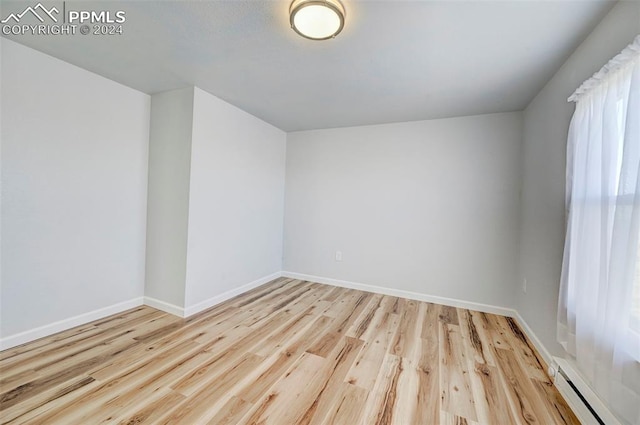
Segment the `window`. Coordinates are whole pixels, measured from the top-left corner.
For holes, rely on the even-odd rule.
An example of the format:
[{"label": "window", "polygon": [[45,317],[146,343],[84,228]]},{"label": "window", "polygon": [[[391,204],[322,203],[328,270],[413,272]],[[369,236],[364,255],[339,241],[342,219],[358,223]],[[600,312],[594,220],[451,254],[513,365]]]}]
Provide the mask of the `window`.
[{"label": "window", "polygon": [[[618,129],[617,152],[615,189],[614,192],[621,198],[623,204],[632,204],[635,196],[635,190],[628,191],[620,193],[620,182],[624,148],[625,118],[625,109],[623,99],[619,99],[616,104],[616,108]],[[640,245],[636,256],[634,284],[632,291],[632,306],[630,320],[630,324],[631,331],[638,335],[633,339],[640,339]],[[640,357],[636,360],[640,361]],[[638,243],[640,244],[640,237]]]},{"label": "window", "polygon": [[600,397],[622,418],[631,423],[637,423],[640,401],[637,384],[640,380],[640,273],[640,122],[640,46],[639,35],[634,42],[579,88],[569,99],[577,103],[569,130],[567,145],[567,228],[558,311],[558,340],[575,360],[579,370]]},{"label": "window", "polygon": [[638,250],[638,257],[636,263],[636,272],[634,285],[632,299],[632,309],[631,313],[630,326],[633,331],[640,335],[640,247]]}]

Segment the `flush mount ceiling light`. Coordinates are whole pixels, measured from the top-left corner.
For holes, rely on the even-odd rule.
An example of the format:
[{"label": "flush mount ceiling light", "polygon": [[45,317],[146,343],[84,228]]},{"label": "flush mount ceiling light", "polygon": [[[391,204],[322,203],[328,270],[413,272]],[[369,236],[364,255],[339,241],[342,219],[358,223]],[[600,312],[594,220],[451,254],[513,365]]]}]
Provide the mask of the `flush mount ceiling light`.
[{"label": "flush mount ceiling light", "polygon": [[309,39],[316,40],[323,40],[335,37],[343,29],[345,17],[345,11],[343,6],[339,0],[293,0],[290,7],[290,22],[293,30],[302,36]]}]

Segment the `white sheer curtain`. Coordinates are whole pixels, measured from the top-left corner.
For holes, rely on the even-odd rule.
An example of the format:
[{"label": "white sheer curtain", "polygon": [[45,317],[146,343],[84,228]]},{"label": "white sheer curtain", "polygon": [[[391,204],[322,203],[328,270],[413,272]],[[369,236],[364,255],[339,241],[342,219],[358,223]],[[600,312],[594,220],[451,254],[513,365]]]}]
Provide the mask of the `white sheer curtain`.
[{"label": "white sheer curtain", "polygon": [[577,103],[569,130],[567,158],[567,206],[568,216],[558,315],[558,339],[575,361],[579,371],[619,418],[629,424],[640,424],[640,329],[636,329],[635,287],[638,283],[638,250],[640,226],[640,35],[626,49],[583,85],[568,99]]}]

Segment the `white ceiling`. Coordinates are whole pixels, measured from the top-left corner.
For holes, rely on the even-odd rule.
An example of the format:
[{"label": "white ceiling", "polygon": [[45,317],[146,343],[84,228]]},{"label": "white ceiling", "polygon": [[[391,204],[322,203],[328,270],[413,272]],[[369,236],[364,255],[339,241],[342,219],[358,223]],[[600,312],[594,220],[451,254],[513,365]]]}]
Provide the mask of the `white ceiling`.
[{"label": "white ceiling", "polygon": [[[76,9],[125,10],[126,17],[123,36],[10,36],[16,41],[150,94],[193,84],[286,131],[416,120],[520,110],[524,108],[569,55],[614,4],[609,0],[399,1],[344,0],[347,16],[345,30],[335,39],[322,42],[306,40],[295,34],[288,26],[288,1],[188,1],[66,2]],[[2,15],[24,9],[25,1],[15,3],[2,0]]]}]

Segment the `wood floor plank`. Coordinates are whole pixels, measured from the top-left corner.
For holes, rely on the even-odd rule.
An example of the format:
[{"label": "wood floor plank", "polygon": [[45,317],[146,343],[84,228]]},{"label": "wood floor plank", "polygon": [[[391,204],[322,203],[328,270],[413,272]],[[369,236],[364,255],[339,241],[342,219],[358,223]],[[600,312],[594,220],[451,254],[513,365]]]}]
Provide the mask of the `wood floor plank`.
[{"label": "wood floor plank", "polygon": [[341,310],[336,312],[333,322],[328,328],[325,328],[324,336],[317,341],[316,344],[308,349],[310,353],[325,357],[328,353],[332,351],[339,340],[341,335],[346,334],[352,325],[366,307],[373,294],[361,293],[356,293],[354,297],[349,298],[346,303],[339,302],[342,306]]},{"label": "wood floor plank", "polygon": [[460,416],[454,415],[446,411],[441,411],[440,418],[440,425],[478,425],[478,422],[472,421]]},{"label": "wood floor plank", "polygon": [[376,323],[374,330],[371,334],[371,338],[366,340],[359,354],[347,375],[346,382],[361,387],[370,391],[373,389],[376,382],[378,372],[382,364],[390,344],[397,330],[399,321],[398,314],[385,312],[380,321]]},{"label": "wood floor plank", "polygon": [[439,337],[440,380],[441,402],[441,410],[472,421],[477,421],[477,416],[474,398],[469,377],[468,365],[464,351],[459,325],[448,324],[452,316],[447,315],[447,320],[441,321]]},{"label": "wood floor plank", "polygon": [[510,335],[509,342],[514,351],[518,353],[517,358],[526,371],[530,378],[533,378],[543,382],[551,383],[551,380],[547,374],[547,366],[546,364],[533,345],[524,334],[514,319],[510,317],[497,317],[496,321],[501,324],[506,334]]},{"label": "wood floor plank", "polygon": [[263,360],[263,358],[251,353],[244,353],[232,366],[225,370],[220,372],[215,378],[208,379],[203,386],[197,387],[196,391],[189,395],[172,413],[158,422],[162,424],[172,424],[183,423],[188,424],[205,423],[209,421],[218,414],[219,409],[231,396],[228,392],[235,384],[240,379]]},{"label": "wood floor plank", "polygon": [[0,352],[0,366],[4,367],[11,365],[14,360],[21,360],[27,356],[31,357],[40,354],[44,351],[53,350],[62,344],[70,344],[79,339],[84,338],[84,333],[94,331],[102,325],[108,324],[111,329],[115,328],[118,322],[134,319],[141,315],[146,315],[152,313],[157,314],[157,310],[147,306],[141,306],[129,310],[64,331],[24,344]]},{"label": "wood floor plank", "polygon": [[459,325],[458,313],[456,308],[450,306],[440,305],[440,311],[439,318],[443,323],[453,325]]},{"label": "wood floor plank", "polygon": [[329,355],[325,357],[326,360],[320,375],[325,378],[320,383],[317,393],[312,404],[305,413],[299,423],[300,425],[307,424],[321,424],[325,418],[332,412],[336,404],[339,391],[343,386],[344,379],[360,350],[363,344],[362,340],[346,337],[342,337],[340,341]]},{"label": "wood floor plank", "polygon": [[358,424],[366,403],[369,391],[359,387],[350,384],[342,383],[336,394],[335,404],[323,419],[321,425],[347,424]]},{"label": "wood floor plank", "polygon": [[173,410],[173,409],[186,398],[181,394],[172,392],[150,403],[146,403],[137,411],[129,417],[123,419],[118,423],[121,425],[128,425],[151,424],[155,423],[169,411]]},{"label": "wood floor plank", "polygon": [[[24,359],[27,356],[38,355],[44,351],[48,351],[55,348],[59,344],[63,344],[70,343],[77,339],[82,338],[84,332],[96,330],[94,324],[88,323],[83,325],[45,337],[1,351],[0,354],[0,361],[3,367],[10,365],[12,361]],[[143,307],[138,310],[144,310]]]},{"label": "wood floor plank", "polygon": [[[384,297],[375,311],[372,318],[368,323],[368,325],[364,331],[358,338],[364,340],[374,340],[379,334],[381,327],[386,326],[383,324],[391,318],[396,319],[395,323],[394,334],[395,337],[395,330],[399,324],[400,315],[394,312],[398,298],[394,297]],[[387,350],[392,341],[389,339],[384,346]]]},{"label": "wood floor plank", "polygon": [[[75,366],[84,360],[94,358],[101,355],[105,352],[110,351],[110,348],[118,346],[122,344],[129,345],[133,343],[144,343],[148,341],[159,337],[166,332],[166,328],[175,329],[175,325],[180,326],[181,319],[165,315],[161,315],[148,320],[142,321],[133,325],[128,329],[122,329],[116,334],[105,335],[102,341],[92,341],[90,346],[81,346],[79,350],[76,350],[62,357],[55,357],[50,359],[45,363],[33,369],[38,372],[50,371],[53,366],[57,369]],[[149,337],[150,334],[154,336]]]},{"label": "wood floor plank", "polygon": [[437,305],[429,303],[421,303],[419,307],[422,326],[420,332],[420,346],[413,355],[417,362],[418,386],[416,408],[416,417],[421,418],[427,424],[438,423],[440,416],[441,404],[440,383],[439,338],[439,331],[440,327],[438,319],[439,310]]},{"label": "wood floor plank", "polygon": [[138,345],[124,355],[119,355],[107,360],[88,371],[88,375],[100,381],[106,382],[114,377],[132,370],[141,368],[159,356],[175,355],[181,352],[182,348],[186,346],[191,347],[198,346],[207,347],[216,344],[217,340],[205,345],[194,343],[193,338],[187,337],[183,334],[184,338],[178,337],[174,337],[174,333],[157,340]]},{"label": "wood floor plank", "polygon": [[504,383],[508,401],[514,416],[518,421],[527,424],[538,424],[555,423],[551,413],[547,409],[530,380],[527,374],[523,369],[513,352],[508,350],[496,349],[496,356],[499,368]]},{"label": "wood floor plank", "polygon": [[472,349],[467,351],[467,355],[471,357],[475,363],[484,364],[495,367],[496,363],[493,352],[494,349],[486,328],[473,312],[465,309],[458,309],[459,320],[461,333],[466,347]]},{"label": "wood floor plank", "polygon": [[393,339],[390,344],[388,349],[389,353],[407,358],[411,357],[413,352],[417,349],[420,342],[420,327],[421,323],[418,319],[419,312],[418,303],[412,300],[408,300],[405,304],[405,308],[400,311],[400,321],[398,326],[398,330],[395,334]]},{"label": "wood floor plank", "polygon": [[[330,302],[335,305],[339,298],[344,298],[346,294],[349,290],[345,289],[346,288],[335,287],[331,287],[331,289],[322,299]],[[351,293],[353,294],[353,290]]]},{"label": "wood floor plank", "polygon": [[365,411],[360,423],[362,425],[379,425],[397,423],[397,411],[398,393],[397,388],[400,376],[404,369],[402,358],[391,354],[385,354],[374,386],[370,392]]},{"label": "wood floor plank", "polygon": [[268,284],[259,286],[248,291],[242,293],[228,300],[222,304],[218,304],[218,306],[223,305],[237,306],[239,304],[245,305],[268,294],[276,293],[286,286],[297,280],[296,279],[285,277],[279,277],[269,282]]},{"label": "wood floor plank", "polygon": [[580,422],[574,413],[569,407],[552,384],[548,382],[542,382],[532,379],[531,381],[549,411],[557,424],[578,425],[581,423]]},{"label": "wood floor plank", "polygon": [[478,418],[480,423],[498,423],[502,421],[506,423],[517,424],[518,422],[511,411],[506,398],[506,394],[501,384],[499,372],[496,366],[493,349],[488,339],[484,328],[476,326],[477,322],[474,318],[473,312],[463,309],[458,309],[459,321],[469,369],[469,377],[471,384]]},{"label": "wood floor plank", "polygon": [[[2,379],[0,383],[0,388],[8,385],[19,386],[29,381],[23,379],[25,371],[35,371],[40,376],[46,376],[49,368],[54,367],[58,369],[62,367],[61,362],[67,362],[76,363],[83,358],[91,357],[93,353],[103,350],[105,345],[112,344],[117,341],[128,340],[134,336],[140,335],[144,332],[164,327],[163,321],[174,322],[175,318],[167,317],[164,313],[154,310],[139,309],[130,315],[122,315],[110,322],[114,324],[114,328],[104,329],[97,328],[81,333],[83,338],[61,344],[54,344],[44,357],[37,354],[40,350],[30,351],[28,355],[19,359],[15,357],[6,363],[6,370],[2,370]],[[139,312],[147,314],[135,314]]]},{"label": "wood floor plank", "polygon": [[296,335],[296,337],[288,341],[288,345],[281,350],[274,353],[261,364],[242,384],[237,390],[236,394],[244,400],[256,403],[274,383],[302,354],[310,346],[322,335],[323,330],[333,319],[323,316],[310,325],[303,333]]},{"label": "wood floor plank", "polygon": [[222,408],[219,409],[217,413],[208,423],[210,425],[235,425],[248,411],[252,406],[252,404],[236,396],[232,396],[228,402],[224,404]]},{"label": "wood floor plank", "polygon": [[[178,362],[171,363],[165,367],[160,367],[160,364],[150,364],[145,367],[148,378],[143,380],[132,387],[124,388],[106,402],[101,405],[97,411],[91,413],[91,417],[96,419],[93,424],[117,422],[124,420],[127,416],[134,415],[140,405],[154,402],[155,400],[166,397],[170,394],[177,394],[171,388],[172,383],[178,381],[180,377],[198,368],[201,363],[211,355],[205,351],[199,351],[193,356],[187,357]],[[102,418],[102,423],[97,419]]]},{"label": "wood floor plank", "polygon": [[28,402],[17,406],[25,408],[20,415],[12,419],[10,415],[6,417],[0,414],[0,423],[5,424],[39,424],[56,423],[52,421],[41,420],[42,417],[46,418],[51,412],[61,408],[83,398],[99,387],[100,383],[94,380],[70,392],[63,391],[56,393],[42,404],[35,405],[31,404],[31,400]]},{"label": "wood floor plank", "polygon": [[358,291],[349,290],[342,288],[333,288],[322,300],[330,303],[329,307],[323,311],[323,315],[336,318],[343,312],[345,311],[346,306],[354,302],[359,295]]},{"label": "wood floor plank", "polygon": [[283,347],[290,338],[294,338],[297,334],[301,333],[311,324],[315,321],[316,317],[311,312],[310,308],[295,316],[284,326],[280,328],[278,332],[273,333],[252,350],[255,354],[260,355],[265,357]]},{"label": "wood floor plank", "polygon": [[468,310],[286,278],[281,278],[185,319],[144,306],[92,322],[0,353],[0,424],[183,424],[285,424],[318,425],[511,424],[578,425],[577,419],[545,374],[545,364],[514,319]]},{"label": "wood floor plank", "polygon": [[352,303],[346,303],[340,310],[335,317],[335,327],[331,331],[346,335],[349,329],[369,303],[375,296],[373,293],[366,293],[358,291],[357,296],[352,298]]},{"label": "wood floor plank", "polygon": [[268,305],[269,300],[273,300],[277,299],[283,295],[295,290],[300,282],[299,280],[288,278],[277,282],[273,281],[266,285],[256,288],[252,291],[238,296],[228,302],[228,305],[247,309],[252,307],[252,305]]},{"label": "wood floor plank", "polygon": [[181,379],[171,385],[172,389],[186,396],[189,396],[197,392],[212,380],[220,376],[226,371],[237,365],[238,360],[250,353],[242,348],[248,345],[252,346],[261,340],[263,336],[261,333],[255,331],[247,337],[238,342],[228,349],[220,352],[210,353],[206,361],[202,362],[199,367],[183,375]]},{"label": "wood floor plank", "polygon": [[[7,359],[1,362],[0,375],[0,388],[18,383],[21,375],[32,372],[35,368],[44,363],[63,355],[65,351],[76,350],[89,339],[94,338],[100,339],[105,332],[105,330],[94,327],[82,330],[79,334],[65,338],[63,343],[52,342],[49,348],[45,345],[22,353],[11,356],[7,356]],[[47,356],[41,356],[46,352]]]},{"label": "wood floor plank", "polygon": [[0,417],[3,422],[10,423],[14,421],[25,420],[24,414],[30,413],[30,416],[35,416],[48,408],[53,408],[56,403],[61,403],[67,397],[76,396],[80,390],[97,386],[98,384],[94,378],[82,376],[60,384],[29,399],[29,403],[19,403],[8,408],[2,410]]},{"label": "wood floor plank", "polygon": [[355,338],[361,338],[370,326],[374,318],[376,313],[381,306],[381,304],[384,298],[382,295],[376,294],[371,299],[347,331],[346,335]]},{"label": "wood floor plank", "polygon": [[504,329],[502,323],[497,315],[485,313],[478,313],[482,320],[483,326],[488,330],[492,345],[496,349],[500,349],[513,351],[513,348],[509,341],[510,337]]},{"label": "wood floor plank", "polygon": [[413,360],[404,357],[400,357],[399,372],[396,389],[396,398],[393,408],[393,414],[391,423],[399,425],[421,423],[424,419],[423,412],[418,410],[418,403],[412,403],[408,404],[404,401],[416,399],[419,394],[420,372]]},{"label": "wood floor plank", "polygon": [[135,342],[125,342],[114,345],[106,349],[92,357],[84,359],[78,363],[45,376],[36,378],[24,384],[14,388],[0,395],[0,411],[11,407],[21,402],[37,395],[64,382],[75,378],[82,375],[97,364],[114,355],[128,351],[140,343]]},{"label": "wood floor plank", "polygon": [[[149,359],[141,366],[132,369],[128,369],[108,379],[77,400],[69,399],[66,403],[47,410],[35,418],[36,423],[85,423],[97,417],[97,413],[111,400],[117,397],[122,393],[149,378],[150,372],[160,376],[164,376],[179,365],[197,356],[205,355],[201,346],[190,341],[182,341],[169,353],[155,353],[155,356]],[[192,366],[197,367],[198,362]]]},{"label": "wood floor plank", "polygon": [[505,390],[502,386],[500,375],[497,367],[479,363],[469,358],[470,378],[479,422],[488,424],[499,423],[519,424],[520,422],[513,414],[509,405]]},{"label": "wood floor plank", "polygon": [[262,424],[266,425],[295,424],[300,421],[314,400],[306,390],[311,383],[317,382],[325,359],[305,352],[283,376],[270,388],[265,396],[240,420],[239,424]]}]

